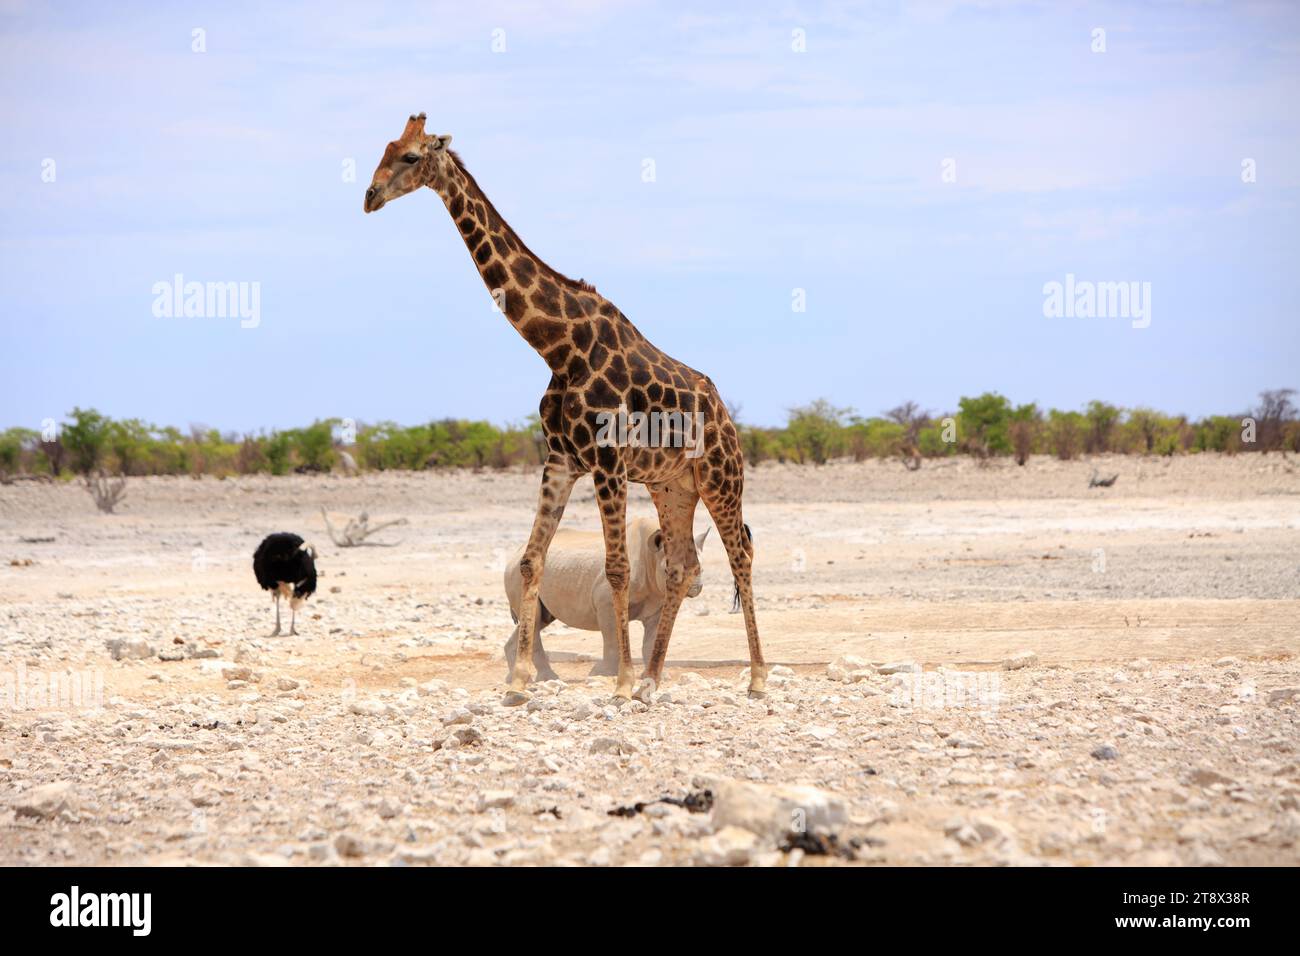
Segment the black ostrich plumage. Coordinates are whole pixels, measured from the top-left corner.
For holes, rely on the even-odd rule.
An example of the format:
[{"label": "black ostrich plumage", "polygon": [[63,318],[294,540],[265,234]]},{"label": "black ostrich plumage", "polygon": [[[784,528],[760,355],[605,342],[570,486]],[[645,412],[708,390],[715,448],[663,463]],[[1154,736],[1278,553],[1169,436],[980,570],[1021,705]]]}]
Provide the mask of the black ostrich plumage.
[{"label": "black ostrich plumage", "polygon": [[317,584],[317,576],[313,554],[309,546],[304,547],[304,539],[293,533],[281,532],[268,535],[259,545],[253,556],[253,568],[258,583],[264,590],[275,591],[282,585],[291,585],[293,598],[303,600],[315,592]]}]

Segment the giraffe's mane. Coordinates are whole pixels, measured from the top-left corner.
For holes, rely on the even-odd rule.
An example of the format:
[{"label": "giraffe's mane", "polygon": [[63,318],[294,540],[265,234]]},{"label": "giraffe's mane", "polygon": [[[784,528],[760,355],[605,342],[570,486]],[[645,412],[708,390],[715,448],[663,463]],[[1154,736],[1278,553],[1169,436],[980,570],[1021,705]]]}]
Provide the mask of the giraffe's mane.
[{"label": "giraffe's mane", "polygon": [[495,207],[491,200],[466,167],[462,159],[456,151],[448,149],[447,151],[457,167],[472,187],[476,190],[491,213],[514,234],[521,251],[532,258],[550,277],[563,285],[575,290],[594,293],[598,292],[593,285],[581,279],[571,279],[553,268],[531,251]]}]

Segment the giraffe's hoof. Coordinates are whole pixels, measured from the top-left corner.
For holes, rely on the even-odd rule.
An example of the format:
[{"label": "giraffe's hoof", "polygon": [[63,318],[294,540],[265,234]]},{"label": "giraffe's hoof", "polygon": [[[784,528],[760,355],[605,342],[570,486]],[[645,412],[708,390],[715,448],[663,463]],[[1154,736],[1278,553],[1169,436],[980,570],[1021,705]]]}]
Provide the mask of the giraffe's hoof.
[{"label": "giraffe's hoof", "polygon": [[634,699],[648,705],[651,703],[651,699],[657,688],[656,682],[652,678],[646,677],[640,681],[632,695]]},{"label": "giraffe's hoof", "polygon": [[753,688],[751,687],[748,693],[748,698],[752,700],[765,700],[768,698],[768,694],[763,688]]},{"label": "giraffe's hoof", "polygon": [[503,695],[502,705],[508,707],[516,707],[524,704],[530,699],[530,695],[526,692],[514,689],[510,689]]}]

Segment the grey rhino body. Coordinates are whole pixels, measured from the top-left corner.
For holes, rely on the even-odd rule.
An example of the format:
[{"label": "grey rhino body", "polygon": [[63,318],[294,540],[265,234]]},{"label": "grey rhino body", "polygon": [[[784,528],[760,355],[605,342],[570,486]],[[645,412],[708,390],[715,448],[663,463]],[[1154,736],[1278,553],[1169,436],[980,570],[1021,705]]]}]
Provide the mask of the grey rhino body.
[{"label": "grey rhino body", "polygon": [[[618,653],[612,590],[604,574],[605,550],[602,533],[558,530],[548,551],[539,591],[539,604],[533,658],[538,680],[558,679],[541,642],[542,630],[555,619],[580,630],[601,630],[603,641],[602,659],[593,666],[591,675],[617,675]],[[649,659],[665,598],[667,574],[662,534],[656,521],[640,518],[628,523],[627,542],[630,567],[629,584],[629,621],[641,621],[644,627],[642,659]],[[504,648],[509,670],[508,680],[513,677],[518,639],[518,617],[522,599],[522,577],[519,566],[525,548],[520,548],[505,569],[504,582],[515,627]],[[688,590],[688,597],[695,597],[703,587],[699,575]],[[694,538],[697,552],[701,552],[708,530]]]}]

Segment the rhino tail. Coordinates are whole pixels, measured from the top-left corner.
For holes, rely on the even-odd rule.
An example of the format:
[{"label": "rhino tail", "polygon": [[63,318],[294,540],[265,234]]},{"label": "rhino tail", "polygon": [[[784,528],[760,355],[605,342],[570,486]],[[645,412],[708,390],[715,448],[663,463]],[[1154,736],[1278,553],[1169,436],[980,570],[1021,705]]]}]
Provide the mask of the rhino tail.
[{"label": "rhino tail", "polygon": [[[544,627],[556,620],[556,618],[539,598],[538,602],[540,618],[539,621],[539,627]],[[518,616],[515,610],[511,608],[510,613],[513,624],[518,624]]]}]

